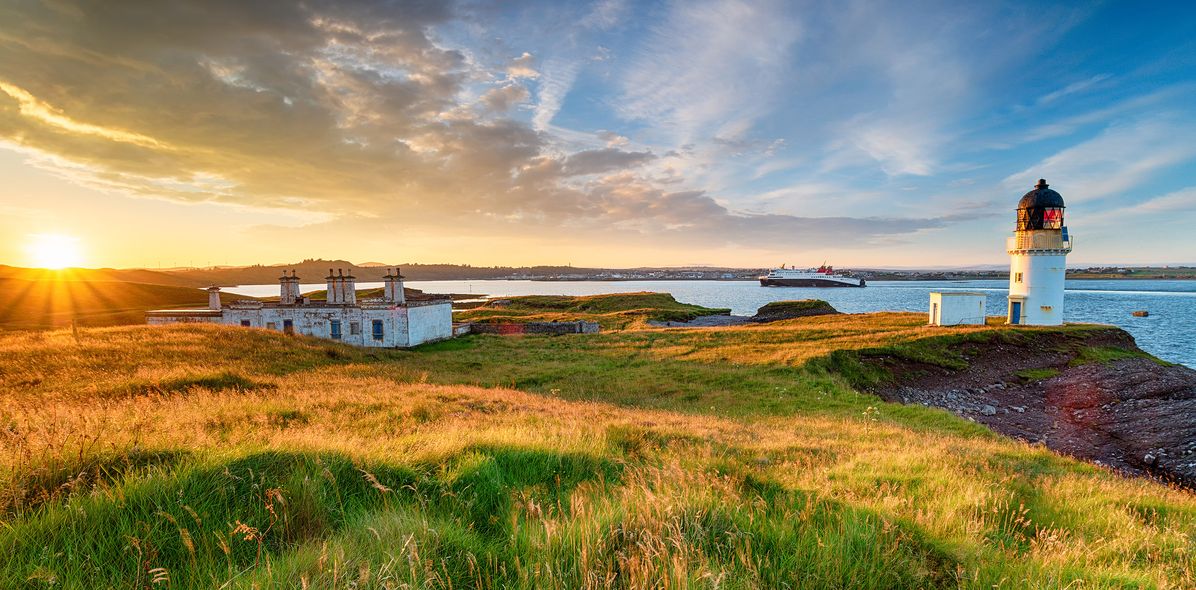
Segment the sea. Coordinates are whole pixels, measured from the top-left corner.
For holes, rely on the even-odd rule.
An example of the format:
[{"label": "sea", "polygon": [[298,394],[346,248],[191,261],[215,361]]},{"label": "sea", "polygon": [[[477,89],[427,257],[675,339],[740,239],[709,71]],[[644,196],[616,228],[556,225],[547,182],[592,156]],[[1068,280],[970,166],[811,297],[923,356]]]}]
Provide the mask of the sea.
[{"label": "sea", "polygon": [[[854,313],[885,311],[928,312],[930,291],[965,291],[982,293],[987,296],[987,313],[991,316],[1004,316],[1006,312],[1007,280],[933,281],[869,281],[866,288],[825,288],[763,287],[754,281],[677,280],[673,281],[540,281],[518,280],[455,280],[451,281],[408,281],[406,286],[432,293],[455,293],[494,297],[529,295],[584,295],[646,291],[671,293],[678,301],[716,308],[730,308],[735,315],[751,315],[764,304],[775,301],[814,298],[826,300],[841,312]],[[1066,290],[1064,321],[1110,324],[1124,329],[1132,335],[1142,349],[1162,359],[1196,368],[1196,280],[1068,280]],[[278,284],[229,287],[225,291],[255,297],[278,295]],[[324,289],[324,284],[301,285],[301,291]],[[358,289],[381,287],[382,283],[358,283]],[[1148,317],[1134,317],[1133,311],[1148,311]]]}]

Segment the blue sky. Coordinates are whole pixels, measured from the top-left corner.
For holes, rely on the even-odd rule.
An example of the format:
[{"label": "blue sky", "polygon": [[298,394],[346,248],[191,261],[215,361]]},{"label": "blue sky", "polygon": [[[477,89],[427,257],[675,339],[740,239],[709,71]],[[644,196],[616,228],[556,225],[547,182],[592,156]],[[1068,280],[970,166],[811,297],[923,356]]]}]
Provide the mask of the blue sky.
[{"label": "blue sky", "polygon": [[[999,264],[1017,199],[1042,176],[1064,195],[1076,247],[1072,263],[1196,263],[1196,7],[1187,3],[639,2],[608,0],[592,3],[313,3],[261,15],[232,3],[200,3],[191,8],[210,13],[117,14],[8,8],[26,24],[0,28],[0,169],[21,189],[0,193],[0,225],[48,224],[95,244],[98,262],[150,266],[154,262],[114,237],[62,219],[79,202],[157,227],[186,217],[188,229],[171,233],[173,260],[197,249],[203,262],[268,262],[315,256],[387,261],[605,265],[835,263],[839,266],[921,266]],[[220,246],[204,242],[211,231],[221,231]]]}]

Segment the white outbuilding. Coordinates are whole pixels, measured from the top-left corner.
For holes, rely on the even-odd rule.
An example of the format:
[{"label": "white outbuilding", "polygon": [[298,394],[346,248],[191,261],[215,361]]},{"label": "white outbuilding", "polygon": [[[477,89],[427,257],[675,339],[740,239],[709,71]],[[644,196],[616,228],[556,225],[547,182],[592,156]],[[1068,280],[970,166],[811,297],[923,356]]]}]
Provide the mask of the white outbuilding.
[{"label": "white outbuilding", "polygon": [[411,347],[424,343],[453,337],[451,299],[447,296],[405,292],[402,274],[396,268],[393,275],[389,268],[383,277],[384,287],[381,298],[358,300],[354,275],[339,270],[335,275],[330,268],[325,300],[312,300],[300,294],[300,280],[293,271],[280,277],[280,296],[278,301],[244,300],[221,306],[220,287],[208,287],[209,303],[208,309],[174,309],[149,311],[146,315],[147,323],[153,325],[184,323],[213,323],[262,329],[326,338],[364,347]]},{"label": "white outbuilding", "polygon": [[969,325],[983,325],[986,321],[985,311],[987,298],[985,294],[973,292],[930,292],[929,324],[939,326]]}]

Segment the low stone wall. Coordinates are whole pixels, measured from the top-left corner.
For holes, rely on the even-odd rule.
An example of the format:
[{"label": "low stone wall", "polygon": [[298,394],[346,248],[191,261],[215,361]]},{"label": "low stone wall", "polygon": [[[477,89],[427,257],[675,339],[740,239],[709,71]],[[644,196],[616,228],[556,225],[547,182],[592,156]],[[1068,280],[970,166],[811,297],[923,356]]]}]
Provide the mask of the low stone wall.
[{"label": "low stone wall", "polygon": [[470,333],[479,334],[497,334],[501,335],[524,334],[548,334],[552,335],[573,334],[591,334],[600,332],[600,325],[595,322],[576,321],[578,322],[538,322],[516,323],[476,323],[470,324]]}]

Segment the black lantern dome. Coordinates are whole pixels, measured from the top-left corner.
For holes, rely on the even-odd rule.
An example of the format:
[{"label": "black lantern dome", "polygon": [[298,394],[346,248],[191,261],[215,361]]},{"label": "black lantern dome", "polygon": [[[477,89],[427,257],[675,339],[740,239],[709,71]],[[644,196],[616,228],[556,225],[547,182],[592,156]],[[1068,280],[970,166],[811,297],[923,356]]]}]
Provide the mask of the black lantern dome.
[{"label": "black lantern dome", "polygon": [[1019,202],[1017,212],[1017,231],[1053,229],[1057,230],[1063,228],[1063,212],[1065,207],[1063,198],[1059,193],[1051,189],[1044,179],[1039,179],[1038,183],[1035,188],[1024,195]]}]

